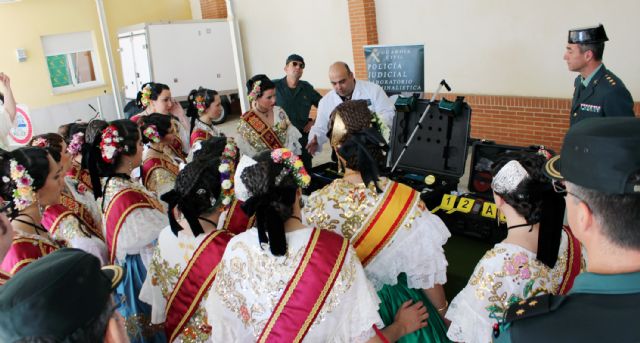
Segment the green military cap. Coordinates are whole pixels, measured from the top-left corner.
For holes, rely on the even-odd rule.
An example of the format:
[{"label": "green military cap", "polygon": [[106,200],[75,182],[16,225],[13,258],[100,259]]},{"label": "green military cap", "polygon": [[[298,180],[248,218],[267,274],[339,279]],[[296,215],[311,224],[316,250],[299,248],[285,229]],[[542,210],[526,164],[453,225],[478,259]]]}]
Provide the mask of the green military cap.
[{"label": "green military cap", "polygon": [[607,117],[586,119],[572,126],[565,137],[561,154],[550,159],[545,166],[545,171],[548,176],[557,180],[565,180],[590,189],[609,194],[640,194],[640,181],[631,179],[633,175],[640,172],[640,118],[632,117]]},{"label": "green military cap", "polygon": [[599,43],[609,41],[602,23],[596,27],[581,28],[569,30],[568,37],[568,43],[573,44],[588,44]]},{"label": "green military cap", "polygon": [[98,258],[79,249],[65,248],[54,252],[28,265],[12,277],[4,286],[0,287],[0,342],[10,342],[29,337],[43,337],[52,338],[56,341],[62,341],[77,330],[86,327],[96,320],[109,304],[112,292],[122,279],[123,271],[120,266],[106,266],[101,268]]}]

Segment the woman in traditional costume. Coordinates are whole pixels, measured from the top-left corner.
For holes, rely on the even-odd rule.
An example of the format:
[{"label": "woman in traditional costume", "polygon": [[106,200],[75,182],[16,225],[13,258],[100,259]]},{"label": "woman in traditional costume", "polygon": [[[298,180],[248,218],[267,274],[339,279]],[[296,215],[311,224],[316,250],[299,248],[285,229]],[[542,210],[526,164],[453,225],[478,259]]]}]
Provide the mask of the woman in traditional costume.
[{"label": "woman in traditional costume", "polygon": [[506,238],[487,252],[477,264],[467,285],[453,300],[446,316],[452,322],[447,335],[453,340],[464,342],[491,342],[495,335],[499,334],[498,326],[503,320],[507,308],[513,304],[542,293],[565,294],[572,287],[574,277],[581,271],[582,263],[580,245],[567,227],[563,228],[563,216],[565,204],[562,195],[555,193],[551,181],[542,173],[546,158],[536,153],[512,153],[506,155],[494,166],[492,186],[497,209],[506,217],[508,232]]},{"label": "woman in traditional costume", "polygon": [[[103,265],[107,264],[107,250],[102,232],[101,219],[96,221],[93,214],[94,211],[100,213],[92,193],[89,193],[77,183],[65,177],[58,203],[46,207],[42,217],[42,224],[52,237],[59,242],[64,242],[65,246],[81,249],[98,257]],[[45,148],[61,168],[62,175],[66,175],[72,164],[72,156],[66,143],[60,135],[53,133],[49,133],[36,136],[31,140],[30,145]],[[89,194],[92,198],[88,199]]]},{"label": "woman in traditional costume", "polygon": [[[152,305],[152,323],[157,324],[164,324],[165,333],[170,342],[209,342],[213,323],[209,322],[204,304],[226,246],[233,234],[220,229],[220,215],[225,207],[222,202],[225,197],[221,185],[220,158],[198,159],[186,165],[179,175],[174,189],[161,197],[169,204],[169,225],[160,234],[147,277],[140,295],[141,300]],[[182,220],[176,220],[173,210],[176,206],[183,216]]]},{"label": "woman in traditional costume", "polygon": [[61,180],[62,176],[61,169],[48,152],[44,149],[36,147],[22,147],[10,152],[0,150],[0,171],[2,182],[0,188],[0,196],[9,202],[2,206],[8,210],[8,214],[14,234],[10,247],[0,266],[6,274],[13,275],[30,263],[60,248],[60,244],[53,239],[42,225],[42,208],[58,202],[62,184]]},{"label": "woman in traditional costume", "polygon": [[276,100],[275,85],[266,75],[259,74],[247,81],[247,87],[248,97],[251,104],[251,110],[243,114],[238,122],[237,131],[240,137],[238,145],[242,153],[252,157],[265,150],[272,150],[280,148],[287,148],[291,150],[296,154],[300,154],[302,148],[299,142],[301,135],[299,131],[292,125],[283,109],[275,105]]},{"label": "woman in traditional costume", "polygon": [[168,116],[156,113],[143,117],[139,122],[142,134],[142,139],[147,148],[143,153],[143,160],[141,170],[141,181],[145,187],[159,198],[163,194],[173,189],[179,169],[180,157],[175,155],[170,147],[171,142],[176,133],[175,127],[172,120]]},{"label": "woman in traditional costume", "polygon": [[[5,212],[9,209],[7,207],[9,202],[0,197],[0,260],[3,260],[5,256],[11,247],[14,235],[14,231],[8,217]],[[11,275],[7,272],[0,269],[0,286],[4,285],[4,283],[10,279]]]},{"label": "woman in traditional costume", "polygon": [[153,113],[158,113],[170,116],[176,125],[177,131],[177,135],[173,137],[169,146],[174,152],[178,156],[182,159],[185,159],[189,151],[190,146],[189,141],[189,123],[180,104],[173,99],[171,93],[170,89],[166,84],[150,82],[143,85],[136,98],[136,105],[144,109],[143,111],[131,117],[132,121],[139,123],[140,119]]},{"label": "woman in traditional costume", "polygon": [[190,145],[192,150],[195,143],[217,136],[224,136],[213,124],[213,121],[219,119],[222,112],[221,97],[216,91],[200,87],[199,89],[195,89],[190,92],[188,98],[189,104],[186,115],[191,118]]},{"label": "woman in traditional costume", "polygon": [[117,120],[111,122],[94,141],[88,156],[88,162],[95,194],[103,214],[103,222],[110,263],[115,263],[123,267],[125,274],[123,281],[116,290],[116,298],[122,301],[118,308],[124,318],[131,342],[165,342],[164,334],[160,328],[154,326],[150,323],[151,307],[139,300],[138,295],[147,274],[147,267],[150,261],[157,238],[161,230],[169,224],[161,204],[154,194],[145,189],[142,185],[130,179],[131,171],[141,165],[143,147],[140,130],[136,124],[129,120]]},{"label": "woman in traditional costume", "polygon": [[236,170],[238,163],[239,151],[234,139],[229,137],[214,137],[197,143],[193,152],[193,161],[221,158],[220,171],[222,177],[221,182],[221,186],[223,190],[222,204],[224,205],[224,210],[221,215],[218,228],[236,234],[243,232],[252,227],[255,221],[255,217],[248,217],[242,208],[242,205],[247,198],[239,199],[236,195],[235,190],[236,182],[233,180],[238,176]]},{"label": "woman in traditional costume", "polygon": [[206,303],[209,321],[213,327],[212,336],[214,342],[247,342],[280,341],[335,342],[394,341],[404,334],[425,325],[426,313],[421,303],[412,305],[406,303],[396,322],[380,331],[381,323],[377,310],[379,301],[348,241],[335,233],[306,226],[300,218],[301,187],[306,187],[310,181],[301,161],[289,149],[277,149],[272,152],[263,152],[256,157],[257,162],[243,170],[241,178],[251,195],[244,206],[251,215],[255,213],[257,226],[232,238],[225,251]]},{"label": "woman in traditional costume", "polygon": [[407,300],[422,301],[429,310],[429,326],[403,338],[401,342],[438,342],[447,341],[445,324],[443,318],[447,305],[442,286],[446,281],[446,271],[447,263],[443,248],[450,234],[443,222],[429,211],[420,198],[420,193],[407,186],[380,176],[378,167],[386,150],[386,142],[381,132],[388,132],[378,117],[370,112],[364,99],[341,103],[332,113],[329,132],[332,147],[345,171],[343,176],[322,189],[311,194],[303,211],[303,216],[309,225],[339,233],[351,241],[368,277],[376,289],[381,300],[380,314],[385,324],[389,324],[398,308]]}]

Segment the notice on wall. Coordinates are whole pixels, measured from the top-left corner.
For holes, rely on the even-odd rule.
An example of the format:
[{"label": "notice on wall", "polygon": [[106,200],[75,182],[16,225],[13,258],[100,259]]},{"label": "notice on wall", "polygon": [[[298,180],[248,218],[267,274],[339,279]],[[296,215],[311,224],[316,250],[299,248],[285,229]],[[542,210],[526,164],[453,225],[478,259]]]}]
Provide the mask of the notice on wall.
[{"label": "notice on wall", "polygon": [[29,113],[27,106],[20,104],[16,105],[16,115],[14,127],[10,128],[9,136],[12,140],[11,145],[24,145],[30,141],[33,136],[33,128]]},{"label": "notice on wall", "polygon": [[424,45],[370,45],[364,47],[368,78],[368,80],[379,85],[388,93],[415,92],[424,92],[424,78],[425,74],[424,65]]}]

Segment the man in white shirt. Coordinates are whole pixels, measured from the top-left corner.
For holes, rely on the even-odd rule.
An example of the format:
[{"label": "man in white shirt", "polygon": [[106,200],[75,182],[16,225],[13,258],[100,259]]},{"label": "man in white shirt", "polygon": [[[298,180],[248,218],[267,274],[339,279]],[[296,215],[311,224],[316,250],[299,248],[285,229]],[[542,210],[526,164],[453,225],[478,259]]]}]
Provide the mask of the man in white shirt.
[{"label": "man in white shirt", "polygon": [[7,137],[10,129],[13,125],[16,115],[16,104],[10,85],[10,80],[9,76],[0,71],[0,148],[5,148],[8,146]]},{"label": "man in white shirt", "polygon": [[328,130],[330,115],[337,105],[348,100],[367,100],[371,111],[377,113],[382,119],[388,127],[392,127],[393,119],[395,112],[395,108],[394,104],[379,85],[363,80],[356,80],[348,65],[343,62],[336,62],[330,66],[329,75],[333,90],[329,92],[320,100],[316,117],[315,122],[309,133],[309,141],[307,149],[311,155],[321,151],[324,144],[328,139],[326,135]]}]

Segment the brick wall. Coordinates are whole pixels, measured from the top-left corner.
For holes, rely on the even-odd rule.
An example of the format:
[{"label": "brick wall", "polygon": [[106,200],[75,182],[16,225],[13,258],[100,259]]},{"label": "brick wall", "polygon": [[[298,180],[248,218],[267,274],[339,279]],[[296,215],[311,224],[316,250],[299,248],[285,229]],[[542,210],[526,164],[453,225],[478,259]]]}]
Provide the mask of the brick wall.
[{"label": "brick wall", "polygon": [[[471,95],[448,93],[440,93],[439,99],[443,96],[452,101],[459,95],[465,96],[465,100],[472,109],[471,124],[471,138],[486,139],[501,144],[521,146],[536,145],[545,145],[559,153],[561,148],[563,139],[569,126],[569,111],[571,99],[544,98],[534,97],[504,96]],[[634,108],[635,115],[640,117],[640,102],[636,102]],[[331,89],[317,89],[320,94],[325,95]],[[430,99],[432,93],[426,93],[423,98]],[[311,112],[315,117],[316,109],[312,108]]]},{"label": "brick wall", "polygon": [[354,59],[354,71],[357,78],[362,78],[366,79],[367,75],[363,47],[365,45],[373,45],[378,44],[378,38],[376,16],[375,4],[374,0],[348,0],[349,15],[352,43],[352,51]]},{"label": "brick wall", "polygon": [[201,9],[202,13],[202,19],[227,19],[227,14],[226,1],[224,0],[200,0]]}]

